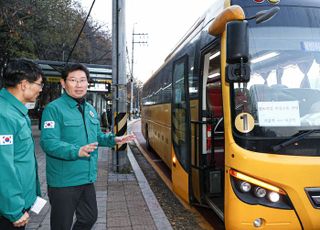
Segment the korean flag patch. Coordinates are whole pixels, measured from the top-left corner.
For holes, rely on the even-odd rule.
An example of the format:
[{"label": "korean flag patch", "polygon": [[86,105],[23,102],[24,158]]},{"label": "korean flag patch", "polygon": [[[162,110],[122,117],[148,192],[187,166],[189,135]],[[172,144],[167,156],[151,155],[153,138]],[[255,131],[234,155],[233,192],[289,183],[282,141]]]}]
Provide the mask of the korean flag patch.
[{"label": "korean flag patch", "polygon": [[13,135],[0,135],[0,145],[12,145],[13,143]]},{"label": "korean flag patch", "polygon": [[45,129],[50,128],[54,128],[55,124],[55,122],[53,121],[45,121],[44,123],[44,127]]}]

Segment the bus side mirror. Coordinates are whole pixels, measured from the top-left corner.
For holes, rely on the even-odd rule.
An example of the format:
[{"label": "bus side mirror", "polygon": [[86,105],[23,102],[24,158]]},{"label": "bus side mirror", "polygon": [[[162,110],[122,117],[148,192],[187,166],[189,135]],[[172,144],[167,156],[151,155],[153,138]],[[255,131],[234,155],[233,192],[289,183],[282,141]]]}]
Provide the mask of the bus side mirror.
[{"label": "bus side mirror", "polygon": [[250,79],[250,68],[247,62],[249,58],[248,29],[248,22],[244,20],[245,21],[232,21],[227,23],[227,52],[226,81],[230,83],[233,82],[248,82]]}]

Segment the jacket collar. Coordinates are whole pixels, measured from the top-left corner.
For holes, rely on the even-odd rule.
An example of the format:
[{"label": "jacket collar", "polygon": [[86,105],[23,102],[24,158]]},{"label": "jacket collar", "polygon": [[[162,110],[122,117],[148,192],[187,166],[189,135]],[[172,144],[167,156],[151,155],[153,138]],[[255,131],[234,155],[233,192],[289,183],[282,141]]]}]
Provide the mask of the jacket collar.
[{"label": "jacket collar", "polygon": [[[77,107],[78,103],[78,101],[70,96],[65,92],[62,94],[62,97],[67,103],[70,107],[70,108],[74,108]],[[85,105],[85,100],[84,103]]]},{"label": "jacket collar", "polygon": [[5,88],[2,88],[0,92],[0,97],[2,97],[12,105],[18,110],[25,116],[28,114],[28,108],[12,94]]}]

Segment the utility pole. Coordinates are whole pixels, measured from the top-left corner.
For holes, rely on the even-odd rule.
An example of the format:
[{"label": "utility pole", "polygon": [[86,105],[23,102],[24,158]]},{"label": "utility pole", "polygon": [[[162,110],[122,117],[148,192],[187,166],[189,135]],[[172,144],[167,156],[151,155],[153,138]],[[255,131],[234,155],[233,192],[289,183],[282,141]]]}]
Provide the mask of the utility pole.
[{"label": "utility pole", "polygon": [[[135,33],[134,31],[134,27],[133,25],[132,40],[132,51],[131,68],[131,75],[130,80],[131,88],[130,99],[130,113],[129,115],[130,121],[133,113],[133,85],[134,74],[133,70],[134,64],[134,48],[135,44],[146,44],[147,46],[148,42],[146,41],[146,37],[149,35],[146,33]],[[135,39],[136,36],[139,36],[139,40],[137,42]]]},{"label": "utility pole", "polygon": [[[112,127],[114,128],[114,132],[117,136],[121,136],[127,134],[127,92],[126,87],[127,83],[126,74],[125,30],[125,0],[113,0],[112,5],[112,82],[113,112],[113,116]],[[113,151],[112,157],[113,165],[116,165],[116,171],[119,172],[128,168],[129,162],[126,155],[127,151],[127,144],[123,144],[119,145],[116,145],[115,151]]]}]

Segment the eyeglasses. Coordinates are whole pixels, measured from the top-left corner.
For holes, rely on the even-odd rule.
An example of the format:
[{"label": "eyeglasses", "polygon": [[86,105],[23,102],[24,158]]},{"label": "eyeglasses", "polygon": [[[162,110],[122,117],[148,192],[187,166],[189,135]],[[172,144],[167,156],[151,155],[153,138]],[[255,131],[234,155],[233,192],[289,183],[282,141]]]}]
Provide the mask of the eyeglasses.
[{"label": "eyeglasses", "polygon": [[41,87],[41,90],[44,86],[44,83],[30,82],[30,84],[35,84]]},{"label": "eyeglasses", "polygon": [[88,83],[87,79],[79,79],[81,80],[73,79],[65,79],[68,81],[72,84],[74,85],[78,84],[82,85]]}]

